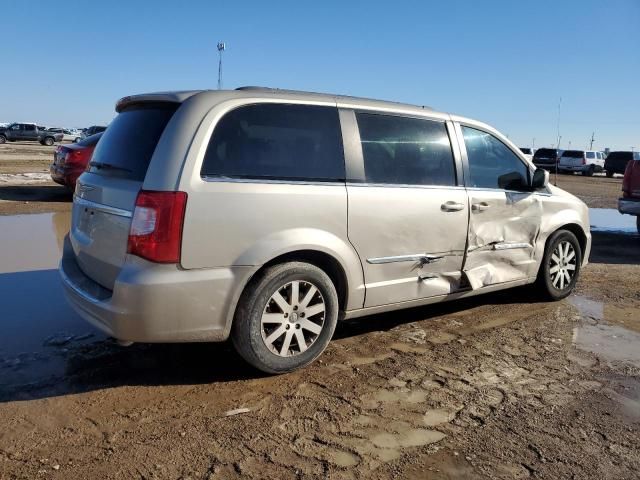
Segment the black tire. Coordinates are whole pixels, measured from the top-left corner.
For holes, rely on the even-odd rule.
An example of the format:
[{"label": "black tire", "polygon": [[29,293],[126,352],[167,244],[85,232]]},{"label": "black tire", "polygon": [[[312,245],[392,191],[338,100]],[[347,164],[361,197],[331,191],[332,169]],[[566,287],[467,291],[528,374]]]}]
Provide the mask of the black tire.
[{"label": "black tire", "polygon": [[[564,298],[571,294],[579,277],[582,260],[582,253],[580,245],[576,237],[572,232],[565,230],[558,230],[551,235],[545,248],[545,252],[536,282],[536,286],[541,295],[546,299],[556,301]],[[568,243],[573,247],[574,256],[571,263],[574,267],[573,274],[567,284],[564,284],[566,277],[559,279],[554,286],[555,277],[553,277],[551,271],[557,264],[554,258],[560,245],[565,245]]]},{"label": "black tire", "polygon": [[50,137],[45,137],[43,143],[44,141],[44,145],[48,146],[52,146],[53,145],[55,141],[54,138]]},{"label": "black tire", "polygon": [[583,170],[582,174],[585,176],[593,177],[595,170],[595,166],[593,165],[591,165],[587,170]]},{"label": "black tire", "polygon": [[[300,262],[289,262],[267,268],[251,281],[241,296],[235,314],[231,335],[233,344],[238,353],[250,364],[261,371],[271,374],[280,374],[304,367],[314,361],[324,350],[332,338],[337,322],[339,306],[337,293],[334,285],[328,275],[321,269],[313,265]],[[313,316],[315,322],[322,322],[320,331],[316,335],[304,329],[297,322],[304,322],[304,307],[292,307],[302,313],[296,314],[292,309],[290,316],[284,315],[288,319],[270,331],[263,329],[262,320],[263,314],[270,314],[266,310],[275,311],[274,315],[280,315],[279,310],[285,311],[275,304],[272,297],[278,293],[292,290],[286,290],[292,282],[299,282],[301,286],[312,285],[318,289],[308,306],[313,302],[324,302],[324,314],[312,314],[307,321]],[[271,348],[285,348],[284,344],[289,337],[291,347],[287,348],[286,355],[293,351],[293,339],[299,352],[284,356],[272,350],[267,344],[269,337],[273,337],[280,328],[287,328],[271,342]],[[311,337],[303,338],[306,350],[302,350],[296,338],[306,332]],[[304,291],[299,289],[298,302]],[[307,338],[312,338],[311,343],[306,347]],[[274,344],[282,338],[282,346]],[[289,304],[294,304],[289,296]]]},{"label": "black tire", "polygon": [[636,223],[637,231],[640,235],[640,216],[636,216]]},{"label": "black tire", "polygon": [[614,176],[614,172],[607,170],[606,173],[606,177],[608,178],[612,178]]},{"label": "black tire", "polygon": [[0,135],[0,144],[2,144],[6,143],[7,140],[5,136],[4,135]]}]

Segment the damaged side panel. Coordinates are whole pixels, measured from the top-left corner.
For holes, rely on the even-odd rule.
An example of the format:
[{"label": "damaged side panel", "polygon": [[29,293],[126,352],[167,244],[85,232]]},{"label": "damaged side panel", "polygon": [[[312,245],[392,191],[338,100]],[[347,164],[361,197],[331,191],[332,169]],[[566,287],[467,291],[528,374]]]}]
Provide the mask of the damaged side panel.
[{"label": "damaged side panel", "polygon": [[541,198],[532,193],[492,190],[469,189],[470,215],[466,256],[463,270],[472,289],[509,281],[525,279],[531,276],[536,263],[535,248],[539,236],[543,209]]}]

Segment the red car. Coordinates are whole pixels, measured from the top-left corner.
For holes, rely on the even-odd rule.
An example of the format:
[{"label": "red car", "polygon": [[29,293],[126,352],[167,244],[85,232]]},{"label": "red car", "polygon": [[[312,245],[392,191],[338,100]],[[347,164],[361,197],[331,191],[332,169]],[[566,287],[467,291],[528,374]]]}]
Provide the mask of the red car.
[{"label": "red car", "polygon": [[627,162],[622,185],[623,196],[619,199],[618,206],[619,213],[635,215],[638,232],[640,233],[640,152],[633,152],[633,159]]},{"label": "red car", "polygon": [[87,138],[75,144],[59,145],[56,149],[54,155],[54,159],[50,167],[50,173],[52,178],[55,182],[64,186],[73,191],[78,177],[84,172],[96,146],[103,133],[98,133]]}]

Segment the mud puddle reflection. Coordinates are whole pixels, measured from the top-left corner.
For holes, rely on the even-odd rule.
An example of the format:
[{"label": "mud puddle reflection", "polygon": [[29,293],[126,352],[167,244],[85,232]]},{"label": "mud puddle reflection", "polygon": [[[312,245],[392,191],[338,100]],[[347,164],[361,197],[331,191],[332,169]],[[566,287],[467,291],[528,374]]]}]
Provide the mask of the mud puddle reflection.
[{"label": "mud puddle reflection", "polygon": [[66,212],[59,213],[7,216],[0,217],[0,306],[0,401],[6,399],[9,392],[62,378],[67,367],[67,360],[74,348],[105,338],[71,310],[65,301],[57,270],[64,237],[69,230],[70,214]]},{"label": "mud puddle reflection", "polygon": [[582,323],[573,330],[573,343],[580,349],[588,351],[607,361],[614,362],[624,362],[640,368],[640,311],[636,308],[625,308],[592,300],[582,296],[572,296],[569,300],[580,312],[583,318]]},{"label": "mud puddle reflection", "polygon": [[624,215],[613,209],[608,209],[590,208],[589,211],[590,222],[592,231],[602,232],[623,233],[628,233],[633,234],[637,233],[636,218],[630,215]]}]

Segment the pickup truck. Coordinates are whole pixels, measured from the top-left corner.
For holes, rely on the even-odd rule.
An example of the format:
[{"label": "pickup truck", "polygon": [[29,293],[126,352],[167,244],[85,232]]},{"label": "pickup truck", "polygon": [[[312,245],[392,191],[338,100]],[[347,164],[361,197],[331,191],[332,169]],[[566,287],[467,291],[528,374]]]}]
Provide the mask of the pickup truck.
[{"label": "pickup truck", "polygon": [[0,128],[0,144],[3,144],[8,141],[37,141],[43,145],[51,146],[56,142],[60,142],[64,134],[48,131],[31,123],[13,123],[6,127]]}]

